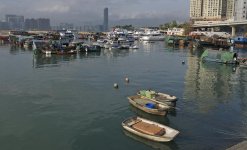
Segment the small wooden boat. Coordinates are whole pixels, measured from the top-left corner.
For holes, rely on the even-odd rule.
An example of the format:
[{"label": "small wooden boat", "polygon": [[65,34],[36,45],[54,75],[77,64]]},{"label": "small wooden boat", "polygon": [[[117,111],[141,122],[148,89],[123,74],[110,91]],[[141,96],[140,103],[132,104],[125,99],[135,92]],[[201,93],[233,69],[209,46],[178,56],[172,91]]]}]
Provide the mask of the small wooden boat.
[{"label": "small wooden boat", "polygon": [[167,142],[173,140],[179,133],[180,132],[176,130],[164,125],[160,124],[156,122],[139,117],[132,117],[123,121],[122,124],[123,128],[128,131],[134,134],[139,136],[153,141],[162,142]]},{"label": "small wooden boat", "polygon": [[133,96],[128,97],[130,104],[131,104],[136,107],[145,112],[156,115],[160,115],[164,116],[168,113],[167,112],[170,108],[169,106],[161,104],[162,103],[158,103],[146,98],[142,98],[141,96],[137,95]]},{"label": "small wooden boat", "polygon": [[137,92],[137,95],[139,95],[143,97],[145,97],[154,101],[157,102],[161,103],[166,104],[169,106],[174,107],[176,106],[177,97],[175,96],[173,96],[168,94],[152,91],[154,90],[141,90]]}]

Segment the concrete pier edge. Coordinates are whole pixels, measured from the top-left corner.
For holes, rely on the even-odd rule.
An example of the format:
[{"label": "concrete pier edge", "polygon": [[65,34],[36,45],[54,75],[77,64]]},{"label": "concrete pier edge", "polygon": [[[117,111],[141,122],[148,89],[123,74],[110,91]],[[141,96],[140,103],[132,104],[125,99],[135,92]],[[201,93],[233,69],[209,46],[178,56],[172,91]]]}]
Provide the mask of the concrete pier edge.
[{"label": "concrete pier edge", "polygon": [[243,142],[237,144],[225,150],[247,150],[247,141],[243,141]]}]

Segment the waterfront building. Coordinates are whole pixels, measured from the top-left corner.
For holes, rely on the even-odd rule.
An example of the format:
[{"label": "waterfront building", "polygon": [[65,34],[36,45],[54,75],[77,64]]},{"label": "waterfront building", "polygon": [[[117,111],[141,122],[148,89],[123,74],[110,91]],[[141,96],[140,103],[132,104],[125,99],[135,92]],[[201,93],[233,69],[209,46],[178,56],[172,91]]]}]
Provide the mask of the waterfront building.
[{"label": "waterfront building", "polygon": [[5,16],[5,21],[8,23],[9,29],[14,30],[22,30],[24,27],[24,16],[12,15],[8,15],[10,14],[6,15]]},{"label": "waterfront building", "polygon": [[35,19],[31,18],[33,19],[25,19],[25,29],[28,30],[49,30],[51,29],[50,24],[50,19],[45,18],[41,18]]},{"label": "waterfront building", "polygon": [[235,0],[235,6],[234,17],[234,21],[242,21],[247,19],[247,0]]},{"label": "waterfront building", "polygon": [[0,30],[8,30],[9,29],[8,24],[6,21],[0,21]]},{"label": "waterfront building", "polygon": [[108,8],[105,8],[104,11],[104,21],[103,25],[104,27],[104,31],[108,31]]},{"label": "waterfront building", "polygon": [[190,0],[190,18],[193,20],[198,20],[202,19],[202,9],[203,11],[202,6],[203,0]]},{"label": "waterfront building", "polygon": [[38,29],[41,30],[50,30],[51,28],[50,23],[50,19],[46,18],[39,18],[37,19]]},{"label": "waterfront building", "polygon": [[235,4],[235,0],[227,0],[226,16],[226,19],[229,20],[233,20],[234,18],[234,14]]},{"label": "waterfront building", "polygon": [[37,20],[32,18],[33,19],[25,19],[25,30],[37,30],[38,28],[38,24]]},{"label": "waterfront building", "polygon": [[225,19],[226,15],[226,9],[227,3],[226,5],[226,0],[204,0],[203,3],[203,13],[202,13],[204,21],[205,20],[221,20]]},{"label": "waterfront building", "polygon": [[167,31],[167,35],[176,35],[180,36],[184,35],[184,29],[182,28],[174,28],[170,29],[170,27]]},{"label": "waterfront building", "polygon": [[227,20],[242,21],[247,19],[247,0],[190,0],[190,16],[191,20],[196,21],[222,21]]},{"label": "waterfront building", "polygon": [[234,4],[234,0],[190,0],[190,16],[191,20],[195,20],[216,21],[220,21],[230,19],[234,18],[233,17]]}]

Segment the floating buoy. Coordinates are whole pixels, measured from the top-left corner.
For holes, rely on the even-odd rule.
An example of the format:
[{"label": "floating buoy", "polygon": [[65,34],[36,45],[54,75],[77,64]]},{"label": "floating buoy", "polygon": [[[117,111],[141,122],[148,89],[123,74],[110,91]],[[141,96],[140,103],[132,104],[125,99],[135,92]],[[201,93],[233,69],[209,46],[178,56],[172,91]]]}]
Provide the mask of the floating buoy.
[{"label": "floating buoy", "polygon": [[185,64],[185,61],[182,61],[182,64]]},{"label": "floating buoy", "polygon": [[118,88],[118,84],[116,83],[114,83],[114,88],[118,89],[116,88]]},{"label": "floating buoy", "polygon": [[128,84],[129,82],[129,78],[126,77],[125,80]]}]

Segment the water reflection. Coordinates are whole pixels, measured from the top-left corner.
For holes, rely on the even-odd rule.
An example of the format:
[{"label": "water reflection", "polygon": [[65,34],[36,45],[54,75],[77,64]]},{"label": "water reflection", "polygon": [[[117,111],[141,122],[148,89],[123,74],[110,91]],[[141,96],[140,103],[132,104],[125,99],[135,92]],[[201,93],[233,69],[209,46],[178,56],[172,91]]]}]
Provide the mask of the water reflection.
[{"label": "water reflection", "polygon": [[152,41],[143,41],[139,43],[140,47],[146,52],[150,52],[154,50],[158,50],[164,47],[163,44],[164,46],[164,42],[162,41],[154,41],[156,42]]},{"label": "water reflection", "polygon": [[10,48],[10,54],[17,55],[15,54],[27,52],[29,53],[32,53],[33,52],[32,49],[27,49],[17,46],[12,45],[8,48]]},{"label": "water reflection", "polygon": [[120,49],[114,49],[112,50],[106,49],[104,50],[103,51],[103,55],[109,57],[107,58],[118,57],[124,57],[129,56],[129,54],[130,50],[126,49],[118,50]]},{"label": "water reflection", "polygon": [[80,52],[82,53],[78,53],[78,55],[79,59],[88,58],[93,58],[101,56],[101,52],[89,52],[91,53],[84,52]]},{"label": "water reflection", "polygon": [[[237,68],[236,72],[237,74],[236,78],[235,85],[239,85],[234,87],[236,91],[236,95],[239,96],[240,102],[240,107],[244,113],[245,117],[247,117],[247,100],[246,102],[247,98],[247,69],[245,68]],[[247,120],[245,120],[245,121],[247,125]]]},{"label": "water reflection", "polygon": [[165,143],[156,142],[149,140],[143,138],[135,135],[125,130],[123,130],[123,132],[126,136],[130,137],[130,138],[142,143],[147,145],[155,149],[163,150],[167,150],[178,149],[178,147],[174,141],[169,142]]},{"label": "water reflection", "polygon": [[37,68],[52,67],[56,67],[61,65],[61,63],[66,62],[73,61],[78,57],[75,55],[51,55],[39,54],[37,55],[33,55],[33,67]]},{"label": "water reflection", "polygon": [[200,59],[196,57],[188,57],[188,67],[187,72],[185,78],[185,87],[184,96],[187,100],[188,101],[193,101],[196,106],[199,110],[201,112],[208,112],[214,108],[220,103],[225,103],[225,102],[230,100],[229,97],[232,97],[233,85],[232,83],[234,83],[236,79],[237,73],[233,71],[235,71],[234,66],[230,66],[226,65],[211,63],[201,63]]},{"label": "water reflection", "polygon": [[[102,49],[101,52],[78,52],[77,54],[69,55],[54,55],[38,54],[33,56],[33,65],[35,68],[52,67],[56,67],[60,66],[63,62],[67,62],[74,61],[77,59],[91,59],[105,57],[105,56],[109,58],[118,57],[125,57],[129,55],[130,50],[114,50]],[[15,49],[15,47],[12,53],[19,53],[20,49]],[[25,51],[24,49],[23,51]]]}]

